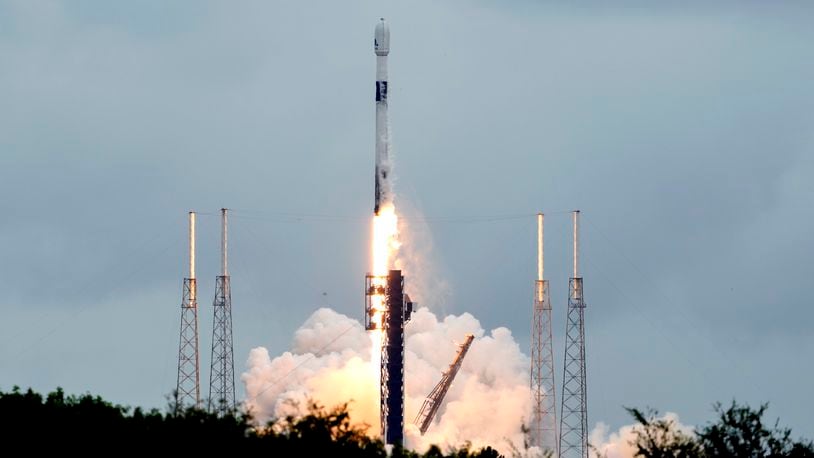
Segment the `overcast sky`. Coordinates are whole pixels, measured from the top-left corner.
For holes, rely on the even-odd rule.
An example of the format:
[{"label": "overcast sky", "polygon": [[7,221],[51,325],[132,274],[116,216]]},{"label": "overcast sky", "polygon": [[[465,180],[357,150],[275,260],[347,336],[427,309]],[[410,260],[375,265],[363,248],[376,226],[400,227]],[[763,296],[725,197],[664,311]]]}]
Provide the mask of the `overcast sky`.
[{"label": "overcast sky", "polygon": [[263,344],[274,354],[286,350],[295,329],[320,305],[361,319],[373,193],[374,76],[373,29],[380,15],[392,23],[390,112],[396,153],[397,202],[411,229],[410,250],[420,253],[427,269],[407,281],[421,286],[421,303],[441,314],[471,312],[488,329],[506,325],[527,349],[535,264],[535,211],[547,212],[547,269],[554,307],[557,360],[561,361],[568,274],[569,210],[582,209],[590,424],[603,420],[614,427],[630,422],[621,406],[650,406],[679,413],[683,423],[698,424],[711,418],[713,401],[771,402],[770,412],[801,434],[814,437],[811,394],[814,310],[811,295],[814,219],[814,8],[798,2],[683,2],[681,7],[658,7],[649,2],[586,2],[562,7],[531,1],[497,2],[203,2],[20,1],[0,2],[0,389],[16,385],[97,393],[122,404],[160,406],[175,384],[181,282],[185,273],[186,211],[198,209],[203,393],[208,392],[211,303],[218,266],[218,208],[235,208],[231,233],[236,373],[242,372],[250,349]]}]

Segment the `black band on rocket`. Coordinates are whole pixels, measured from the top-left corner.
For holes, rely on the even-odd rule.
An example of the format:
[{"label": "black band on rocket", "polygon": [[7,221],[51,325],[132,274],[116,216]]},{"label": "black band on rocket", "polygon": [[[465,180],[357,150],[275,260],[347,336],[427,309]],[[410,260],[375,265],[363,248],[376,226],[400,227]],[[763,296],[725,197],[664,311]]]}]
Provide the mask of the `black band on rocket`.
[{"label": "black band on rocket", "polygon": [[376,81],[376,102],[383,101],[387,101],[387,81]]}]

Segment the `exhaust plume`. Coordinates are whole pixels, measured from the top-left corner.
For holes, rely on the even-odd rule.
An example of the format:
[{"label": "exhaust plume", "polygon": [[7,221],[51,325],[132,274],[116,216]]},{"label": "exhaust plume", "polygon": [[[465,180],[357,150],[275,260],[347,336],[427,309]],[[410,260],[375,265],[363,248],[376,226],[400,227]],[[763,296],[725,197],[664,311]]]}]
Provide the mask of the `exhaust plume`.
[{"label": "exhaust plume", "polygon": [[[407,446],[422,451],[431,444],[459,446],[469,440],[474,448],[489,445],[509,455],[513,445],[521,449],[524,441],[520,426],[529,418],[528,357],[522,353],[510,330],[501,326],[487,333],[476,318],[468,313],[448,316],[440,320],[425,307],[416,311],[406,333],[405,433]],[[359,322],[327,308],[318,309],[295,333],[290,350],[273,358],[263,346],[251,350],[242,379],[246,387],[246,407],[260,423],[282,415],[303,413],[307,398],[331,407],[351,401],[349,408],[353,421],[370,425],[369,435],[379,437],[379,381],[370,375],[377,371],[371,336]],[[427,395],[439,380],[467,333],[475,334],[475,340],[434,422],[423,438],[413,421]],[[300,401],[298,407],[289,401]]]}]

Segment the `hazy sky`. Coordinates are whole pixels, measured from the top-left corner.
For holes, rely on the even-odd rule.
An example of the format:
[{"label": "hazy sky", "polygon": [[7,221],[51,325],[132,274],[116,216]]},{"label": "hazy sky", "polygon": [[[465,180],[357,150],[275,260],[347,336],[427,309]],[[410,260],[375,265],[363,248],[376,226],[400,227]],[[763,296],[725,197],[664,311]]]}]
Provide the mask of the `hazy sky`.
[{"label": "hazy sky", "polygon": [[811,394],[814,309],[809,291],[814,227],[814,8],[795,2],[682,2],[682,7],[658,7],[649,2],[586,2],[562,7],[535,2],[303,2],[25,1],[0,1],[0,310],[0,389],[15,385],[95,392],[122,404],[160,406],[175,384],[181,280],[185,273],[186,211],[199,210],[199,277],[203,392],[208,392],[211,303],[218,266],[218,208],[235,208],[231,234],[236,372],[242,372],[250,349],[263,344],[274,354],[286,350],[294,330],[320,305],[361,319],[373,193],[374,76],[373,29],[380,15],[389,18],[392,33],[390,110],[396,151],[397,201],[415,235],[409,249],[420,253],[428,268],[411,280],[421,286],[421,302],[439,313],[473,313],[487,329],[505,325],[527,347],[535,266],[535,211],[547,212],[547,269],[554,306],[557,361],[561,360],[568,273],[569,209],[583,210],[589,411],[589,422],[630,423],[621,406],[651,406],[678,412],[683,423],[696,424],[711,418],[713,401],[771,402],[770,412],[801,434],[814,437]]}]

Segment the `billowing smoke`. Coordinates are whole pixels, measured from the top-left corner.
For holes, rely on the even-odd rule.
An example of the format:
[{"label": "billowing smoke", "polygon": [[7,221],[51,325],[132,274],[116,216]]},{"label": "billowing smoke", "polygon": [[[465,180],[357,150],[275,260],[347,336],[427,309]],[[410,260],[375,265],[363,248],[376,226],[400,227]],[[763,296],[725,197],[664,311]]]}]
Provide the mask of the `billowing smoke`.
[{"label": "billowing smoke", "polygon": [[[426,308],[419,308],[406,328],[405,436],[407,447],[422,450],[430,444],[458,446],[469,440],[475,447],[490,445],[509,455],[512,445],[523,448],[522,424],[529,416],[528,360],[507,328],[499,327],[487,333],[472,314],[452,315],[440,320]],[[316,311],[295,333],[290,351],[272,358],[264,347],[251,350],[246,371],[242,376],[247,394],[246,405],[260,421],[291,413],[303,408],[308,398],[330,407],[350,401],[351,418],[356,422],[369,424],[371,435],[379,435],[379,388],[377,384],[379,367],[371,363],[371,339],[359,322],[325,307]],[[424,400],[453,360],[459,344],[467,333],[475,334],[475,340],[433,424],[423,438],[412,423]],[[299,401],[299,408],[291,403]]]},{"label": "billowing smoke", "polygon": [[[634,458],[636,455],[636,449],[634,445],[636,437],[635,431],[641,426],[637,425],[629,425],[621,427],[615,432],[611,432],[609,428],[605,423],[599,422],[589,436],[589,442],[594,448],[590,455],[605,458]],[[693,428],[680,423],[678,415],[667,411],[660,419],[672,422],[675,426],[677,430],[689,435],[693,434]]]}]

